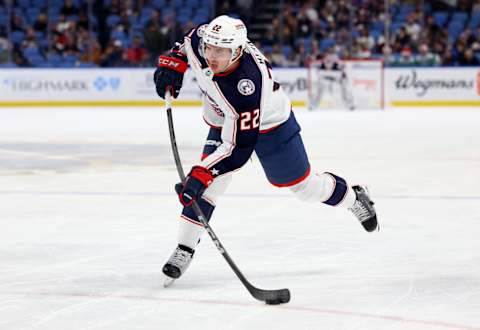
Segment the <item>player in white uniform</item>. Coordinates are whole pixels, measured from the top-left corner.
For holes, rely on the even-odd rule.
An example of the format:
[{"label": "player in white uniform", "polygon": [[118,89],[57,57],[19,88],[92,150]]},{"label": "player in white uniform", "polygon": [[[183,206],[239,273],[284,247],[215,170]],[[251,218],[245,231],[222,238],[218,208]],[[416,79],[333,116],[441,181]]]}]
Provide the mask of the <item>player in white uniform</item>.
[{"label": "player in white uniform", "polygon": [[232,173],[241,168],[255,151],[269,181],[276,186],[289,188],[300,200],[343,207],[352,211],[367,231],[375,231],[378,227],[375,209],[365,188],[360,186],[350,187],[343,178],[328,172],[318,174],[311,170],[300,134],[300,128],[291,109],[290,101],[279,84],[275,82],[271,68],[266,59],[254,45],[248,41],[246,28],[242,21],[222,15],[208,24],[200,25],[185,36],[182,44],[177,44],[168,56],[160,56],[154,76],[157,92],[163,99],[167,89],[176,97],[180,90],[187,65],[193,70],[200,88],[204,94],[204,118],[210,129],[200,162],[192,168],[185,181],[176,185],[175,189],[183,206],[179,224],[178,245],[162,270],[171,280],[180,277],[188,267],[204,229],[193,211],[192,201],[196,200],[207,218],[211,217],[219,196],[223,194],[231,180]]},{"label": "player in white uniform", "polygon": [[310,100],[308,106],[309,110],[313,110],[318,107],[326,90],[330,88],[335,84],[340,86],[340,92],[343,104],[350,110],[355,110],[354,98],[345,68],[345,66],[340,60],[336,54],[332,53],[327,53],[319,63],[315,64],[316,68],[315,72],[316,76],[316,90]]}]

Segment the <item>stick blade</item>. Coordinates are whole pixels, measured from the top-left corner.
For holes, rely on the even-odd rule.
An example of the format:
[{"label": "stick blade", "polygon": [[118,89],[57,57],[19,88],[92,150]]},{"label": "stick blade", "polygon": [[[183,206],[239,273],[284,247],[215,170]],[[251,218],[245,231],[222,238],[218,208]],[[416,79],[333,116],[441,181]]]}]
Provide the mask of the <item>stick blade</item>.
[{"label": "stick blade", "polygon": [[290,301],[290,293],[289,289],[269,290],[265,290],[254,288],[254,290],[250,291],[253,297],[258,300],[263,301],[267,304],[271,305],[275,305],[287,303]]}]

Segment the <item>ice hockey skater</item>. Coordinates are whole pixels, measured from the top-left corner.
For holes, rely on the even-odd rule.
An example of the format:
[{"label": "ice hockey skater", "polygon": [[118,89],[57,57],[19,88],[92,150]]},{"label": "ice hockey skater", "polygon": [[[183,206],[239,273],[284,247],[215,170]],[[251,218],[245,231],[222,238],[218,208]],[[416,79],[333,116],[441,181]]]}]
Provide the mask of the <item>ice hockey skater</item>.
[{"label": "ice hockey skater", "polygon": [[207,24],[200,25],[189,32],[180,43],[176,44],[168,55],[160,55],[154,77],[157,94],[165,99],[167,89],[176,98],[182,86],[183,76],[189,65],[194,72],[199,86],[203,93],[204,108],[203,113],[204,120],[210,127],[201,158],[191,169],[185,181],[174,186],[183,209],[180,216],[178,234],[178,245],[163,268],[163,273],[170,279],[177,279],[187,270],[204,229],[193,211],[192,202],[196,201],[205,215],[210,220],[220,196],[224,193],[231,181],[233,173],[241,168],[255,152],[270,183],[277,187],[290,189],[300,200],[311,203],[321,203],[350,210],[368,233],[378,229],[377,218],[373,203],[366,188],[358,185],[350,186],[344,178],[330,172],[318,173],[311,167],[300,134],[300,127],[295,118],[290,100],[275,79],[269,63],[259,50],[248,40],[246,27],[241,20],[222,15]]},{"label": "ice hockey skater", "polygon": [[332,92],[335,88],[340,88],[341,101],[344,107],[348,108],[350,110],[355,110],[355,104],[352,89],[350,85],[345,66],[340,60],[333,50],[330,50],[319,60],[314,61],[311,65],[315,67],[315,70],[310,70],[311,74],[315,74],[315,83],[312,88],[316,90],[311,91],[308,103],[308,110],[314,110],[318,108],[326,92],[328,91]]}]

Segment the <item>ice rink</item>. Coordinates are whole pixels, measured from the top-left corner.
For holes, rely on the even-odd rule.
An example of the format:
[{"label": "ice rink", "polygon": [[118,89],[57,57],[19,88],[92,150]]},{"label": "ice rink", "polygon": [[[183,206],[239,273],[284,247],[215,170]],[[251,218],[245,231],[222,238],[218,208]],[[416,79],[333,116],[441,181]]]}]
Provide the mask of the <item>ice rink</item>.
[{"label": "ice rink", "polygon": [[[349,212],[318,204],[301,203],[287,190],[269,186],[255,157],[237,173],[227,193],[219,202],[211,224],[233,259],[252,284],[265,289],[290,288],[292,297],[291,303],[270,307],[253,299],[235,276],[208,237],[204,236],[189,271],[169,289],[163,288],[161,268],[175,247],[180,207],[172,188],[178,179],[171,152],[165,112],[160,108],[60,108],[0,109],[0,329],[62,329],[156,330],[275,329],[347,330],[480,329],[480,109],[399,109],[383,111],[296,111],[312,166],[317,172],[329,171],[345,177],[352,183],[367,184],[376,203],[381,229],[379,233],[367,233]],[[187,170],[199,156],[207,130],[198,108],[176,108],[173,115],[182,159]]]}]

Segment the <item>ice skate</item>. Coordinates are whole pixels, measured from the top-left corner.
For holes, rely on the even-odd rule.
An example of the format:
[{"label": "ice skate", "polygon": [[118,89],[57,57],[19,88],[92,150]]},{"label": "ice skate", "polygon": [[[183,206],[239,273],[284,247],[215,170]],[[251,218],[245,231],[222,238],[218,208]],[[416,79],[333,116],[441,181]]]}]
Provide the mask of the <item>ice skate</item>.
[{"label": "ice skate", "polygon": [[164,284],[164,287],[168,287],[186,271],[190,264],[194,254],[194,250],[186,246],[179,244],[165,265],[164,265],[162,270],[166,277]]},{"label": "ice skate", "polygon": [[367,232],[371,232],[379,229],[376,213],[374,206],[374,202],[370,198],[367,188],[362,186],[357,185],[352,187],[356,194],[356,200],[353,206],[349,209],[358,219]]}]

